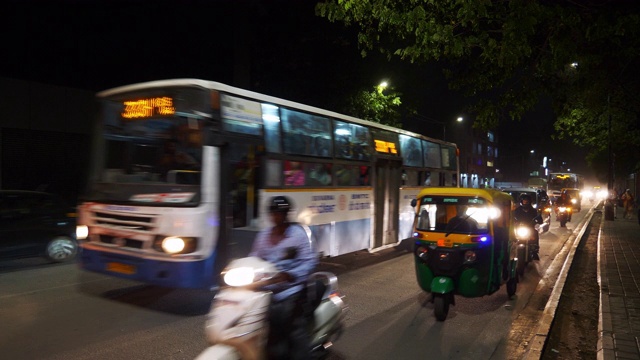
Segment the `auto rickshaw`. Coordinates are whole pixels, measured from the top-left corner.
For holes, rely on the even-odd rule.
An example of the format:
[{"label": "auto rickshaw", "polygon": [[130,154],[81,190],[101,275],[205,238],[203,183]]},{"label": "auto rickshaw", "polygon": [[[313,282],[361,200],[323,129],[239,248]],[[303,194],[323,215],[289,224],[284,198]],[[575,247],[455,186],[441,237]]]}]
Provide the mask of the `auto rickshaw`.
[{"label": "auto rickshaw", "polygon": [[431,293],[431,300],[434,305],[434,314],[438,321],[444,321],[447,317],[450,304],[455,305],[455,294],[467,297],[477,297],[492,294],[505,284],[509,299],[515,294],[518,282],[515,233],[513,229],[512,208],[512,198],[509,194],[491,189],[433,187],[423,189],[416,199],[412,200],[412,205],[416,210],[413,235],[415,268],[418,284],[425,291]]}]

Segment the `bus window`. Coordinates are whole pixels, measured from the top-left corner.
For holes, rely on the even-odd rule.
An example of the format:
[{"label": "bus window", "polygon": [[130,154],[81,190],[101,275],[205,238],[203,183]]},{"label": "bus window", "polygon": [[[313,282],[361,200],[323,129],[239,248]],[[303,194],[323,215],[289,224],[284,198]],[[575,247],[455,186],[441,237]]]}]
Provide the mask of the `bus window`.
[{"label": "bus window", "polygon": [[420,139],[400,134],[399,137],[400,147],[403,160],[403,165],[407,166],[422,167],[423,165],[423,158],[421,155],[421,148]]},{"label": "bus window", "polygon": [[284,151],[289,154],[304,155],[315,155],[315,137],[330,139],[330,124],[328,119],[300,112],[285,109],[281,109],[281,119],[283,127],[283,141]]},{"label": "bus window", "polygon": [[268,104],[262,104],[262,117],[264,126],[265,136],[265,144],[267,152],[277,153],[281,153],[280,130],[280,119],[278,111],[279,108],[276,106]]},{"label": "bus window", "polygon": [[339,164],[335,166],[335,173],[336,181],[338,186],[355,186],[360,185],[360,175],[358,166],[348,165],[343,165]]},{"label": "bus window", "polygon": [[282,161],[270,159],[266,159],[264,168],[265,175],[264,173],[265,186],[275,187],[277,186],[281,186],[283,170]]},{"label": "bus window", "polygon": [[307,185],[314,186],[327,186],[332,185],[332,164],[324,163],[318,163],[314,164],[311,164],[311,168],[308,175]]},{"label": "bus window", "polygon": [[304,186],[306,183],[306,176],[304,168],[304,163],[296,161],[285,161],[284,174],[284,186]]},{"label": "bus window", "polygon": [[335,131],[334,135],[335,147],[335,155],[340,158],[358,160],[368,160],[371,154],[370,137],[368,129],[362,126],[339,121],[334,121]]},{"label": "bus window", "polygon": [[423,150],[424,164],[426,167],[437,168],[441,168],[441,162],[440,145],[436,143],[428,142],[430,141],[423,140]]},{"label": "bus window", "polygon": [[417,170],[413,169],[407,169],[403,170],[403,185],[410,186],[418,186],[420,185],[419,180],[419,173]]}]

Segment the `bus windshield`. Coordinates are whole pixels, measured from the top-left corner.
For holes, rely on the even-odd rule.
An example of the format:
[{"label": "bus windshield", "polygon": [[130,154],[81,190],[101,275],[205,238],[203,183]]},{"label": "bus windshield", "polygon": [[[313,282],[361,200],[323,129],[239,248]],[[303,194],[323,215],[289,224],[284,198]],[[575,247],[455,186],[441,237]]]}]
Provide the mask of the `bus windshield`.
[{"label": "bus windshield", "polygon": [[[98,145],[98,150],[95,159],[95,174],[89,197],[93,200],[123,203],[144,203],[150,205],[193,205],[198,202],[201,175],[203,122],[201,118],[177,111],[173,97],[142,96],[138,96],[121,99],[110,99],[103,102],[103,121],[102,138]],[[185,94],[181,93],[183,99]]]}]

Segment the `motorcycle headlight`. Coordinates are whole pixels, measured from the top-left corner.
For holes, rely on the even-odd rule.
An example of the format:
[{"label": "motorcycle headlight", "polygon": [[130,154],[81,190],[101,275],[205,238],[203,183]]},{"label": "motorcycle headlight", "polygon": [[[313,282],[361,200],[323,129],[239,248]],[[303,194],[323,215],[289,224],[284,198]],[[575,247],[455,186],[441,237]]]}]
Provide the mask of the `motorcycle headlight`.
[{"label": "motorcycle headlight", "polygon": [[254,281],[255,277],[255,272],[254,268],[250,267],[239,267],[228,270],[223,277],[224,281],[227,285],[236,287],[239,286],[245,286],[250,284]]},{"label": "motorcycle headlight", "polygon": [[571,203],[574,204],[578,203],[577,202],[577,200],[575,199],[571,199]]},{"label": "motorcycle headlight", "polygon": [[517,237],[522,238],[527,238],[530,236],[531,232],[529,228],[525,227],[519,227],[516,229],[516,233]]},{"label": "motorcycle headlight", "polygon": [[558,208],[559,212],[564,212],[568,209],[565,207],[560,207]]}]

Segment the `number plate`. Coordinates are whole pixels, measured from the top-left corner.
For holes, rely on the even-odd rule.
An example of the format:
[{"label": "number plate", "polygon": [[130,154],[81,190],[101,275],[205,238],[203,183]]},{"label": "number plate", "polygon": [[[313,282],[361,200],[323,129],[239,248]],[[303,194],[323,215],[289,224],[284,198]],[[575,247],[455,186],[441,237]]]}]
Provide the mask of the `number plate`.
[{"label": "number plate", "polygon": [[107,263],[106,270],[108,271],[131,275],[136,273],[136,266],[132,265],[124,264],[120,263],[110,262],[111,263]]},{"label": "number plate", "polygon": [[453,240],[448,238],[443,238],[445,239],[438,239],[437,242],[437,246],[442,247],[453,247]]}]

